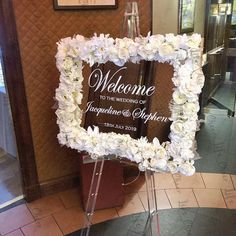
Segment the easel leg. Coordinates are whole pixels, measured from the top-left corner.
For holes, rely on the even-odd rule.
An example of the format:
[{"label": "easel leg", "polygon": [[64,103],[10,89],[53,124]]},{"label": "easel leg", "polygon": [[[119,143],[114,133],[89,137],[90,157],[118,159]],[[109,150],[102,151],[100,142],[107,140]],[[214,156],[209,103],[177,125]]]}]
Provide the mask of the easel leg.
[{"label": "easel leg", "polygon": [[84,228],[82,230],[80,236],[88,236],[90,231],[90,228],[92,224],[92,219],[94,212],[95,207],[98,193],[99,188],[104,165],[104,158],[102,157],[103,158],[98,158],[95,162],[94,166],[93,173],[90,186],[88,198],[85,212],[86,216]]},{"label": "easel leg", "polygon": [[145,173],[146,186],[147,190],[148,208],[148,221],[146,227],[145,234],[146,232],[145,236],[160,236],[160,232],[159,223],[157,206],[156,197],[155,184],[154,173],[153,171],[147,170]]}]

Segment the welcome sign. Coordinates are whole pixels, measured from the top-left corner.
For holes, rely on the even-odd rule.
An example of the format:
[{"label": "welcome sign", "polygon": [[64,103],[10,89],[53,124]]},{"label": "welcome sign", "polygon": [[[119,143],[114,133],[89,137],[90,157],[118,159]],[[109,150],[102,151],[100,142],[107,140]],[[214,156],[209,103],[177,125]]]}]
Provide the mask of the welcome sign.
[{"label": "welcome sign", "polygon": [[[166,171],[174,173],[179,172],[185,175],[191,175],[195,172],[194,163],[196,152],[195,134],[199,126],[198,117],[199,105],[198,98],[204,83],[204,78],[201,67],[201,37],[197,33],[190,36],[169,34],[165,35],[149,35],[145,37],[139,37],[134,40],[128,38],[120,39],[114,39],[106,35],[101,35],[87,39],[80,35],[70,38],[63,39],[58,43],[57,66],[60,72],[60,84],[56,91],[56,96],[59,106],[56,112],[57,120],[60,130],[58,137],[60,143],[76,150],[88,152],[94,159],[112,154],[120,158],[126,158],[139,164],[140,170]],[[132,81],[133,72],[126,63],[137,64],[143,61],[152,62],[150,68],[145,70],[149,76],[144,76],[144,82],[148,78],[154,78],[153,83],[143,82],[137,82],[137,77]],[[83,95],[83,63],[87,63],[93,68],[86,82],[94,92],[90,94],[85,111],[81,110]],[[166,124],[168,120],[172,121],[168,135],[170,140],[160,140],[152,131],[156,129],[157,124]],[[136,138],[132,133],[137,131],[135,122],[140,121],[144,124],[157,123],[147,128],[147,137]],[[98,119],[86,129],[81,126],[83,114],[92,114]],[[171,96],[163,99],[160,95],[168,88],[174,88]],[[110,62],[117,66],[112,69],[106,64]],[[157,78],[161,74],[165,76]],[[170,81],[173,87],[169,86]],[[160,73],[161,69],[165,72]]]},{"label": "welcome sign", "polygon": [[[87,103],[85,112],[86,114],[86,126],[97,125],[102,132],[115,132],[123,134],[129,134],[132,138],[137,138],[141,136],[147,136],[148,125],[154,121],[158,122],[156,126],[160,126],[159,122],[163,123],[166,130],[169,131],[169,125],[164,124],[167,123],[170,124],[170,111],[168,117],[162,115],[164,109],[157,109],[153,112],[149,112],[149,106],[151,101],[157,99],[160,92],[162,96],[168,96],[168,104],[161,104],[169,111],[168,105],[170,101],[172,92],[172,86],[169,90],[162,91],[158,89],[159,85],[151,85],[156,82],[152,82],[150,78],[147,78],[149,74],[155,75],[154,71],[150,72],[150,64],[148,67],[147,62],[141,62],[140,64],[128,63],[120,67],[111,63],[107,63],[101,66],[94,66],[88,78],[88,85],[90,89],[89,100]],[[163,140],[163,132],[155,135]],[[166,79],[171,80],[172,77]],[[151,137],[151,132],[149,132]]]}]

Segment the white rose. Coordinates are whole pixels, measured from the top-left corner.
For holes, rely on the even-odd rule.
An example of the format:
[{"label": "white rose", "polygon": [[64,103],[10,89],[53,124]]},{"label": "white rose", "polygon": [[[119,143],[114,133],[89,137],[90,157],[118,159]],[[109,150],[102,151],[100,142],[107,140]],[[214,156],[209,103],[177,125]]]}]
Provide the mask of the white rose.
[{"label": "white rose", "polygon": [[178,169],[177,168],[177,164],[176,163],[171,161],[172,162],[168,162],[167,165],[168,170],[172,173],[172,174],[177,173]]},{"label": "white rose", "polygon": [[194,40],[195,39],[189,38],[187,42],[187,46],[190,48],[198,48],[199,46],[199,42]]},{"label": "white rose", "polygon": [[137,153],[133,155],[133,160],[137,163],[139,163],[143,161],[143,157],[141,153]]},{"label": "white rose", "polygon": [[199,91],[197,92],[199,93],[201,92],[201,88],[204,86],[205,78],[203,72],[200,70],[196,70],[198,71],[194,71],[194,73],[192,75],[192,84],[196,84],[194,85],[198,86]]},{"label": "white rose", "polygon": [[167,166],[167,160],[163,158],[159,159],[157,159],[153,158],[152,160],[151,158],[150,165],[153,169],[154,168],[161,169],[161,170],[165,170]]},{"label": "white rose", "polygon": [[195,132],[197,129],[197,122],[195,121],[188,121],[184,122],[184,129],[189,132]]},{"label": "white rose", "polygon": [[180,66],[178,71],[178,75],[185,78],[189,78],[191,77],[192,67],[192,60],[188,60],[185,62],[186,63]]},{"label": "white rose", "polygon": [[155,156],[155,152],[153,146],[151,144],[147,144],[146,147],[145,145],[142,151],[142,155],[144,159],[149,159],[154,157]]},{"label": "white rose", "polygon": [[[189,131],[185,133],[184,136],[185,139],[194,140],[195,138],[196,132],[194,131]],[[197,117],[196,118],[197,120]]]},{"label": "white rose", "polygon": [[132,39],[128,39],[126,42],[126,46],[124,46],[128,49],[130,57],[132,57],[137,56],[138,50],[137,46],[138,46]]},{"label": "white rose", "polygon": [[[181,142],[182,138],[182,134],[181,136],[180,133],[175,133],[171,132],[169,135],[169,136],[172,141],[171,143],[175,144],[173,143],[177,142]],[[178,145],[173,145],[176,146],[178,147]],[[170,146],[172,146],[171,144]]]},{"label": "white rose", "polygon": [[171,124],[170,128],[172,130],[170,131],[177,134],[181,134],[184,130],[183,123],[183,121],[179,120],[175,121]]},{"label": "white rose", "polygon": [[187,176],[192,176],[195,172],[195,166],[194,168],[193,163],[191,163],[185,162],[187,163],[180,164],[178,168],[178,171],[184,175]]},{"label": "white rose", "polygon": [[187,100],[187,96],[186,98],[185,94],[181,93],[180,92],[179,90],[175,90],[173,93],[173,96],[172,94],[174,102],[180,105],[180,104],[184,104]]},{"label": "white rose", "polygon": [[180,49],[179,49],[177,53],[178,59],[181,60],[181,61],[186,59],[187,55],[187,54],[186,50]]},{"label": "white rose", "polygon": [[143,49],[143,55],[146,55],[144,56],[142,57],[148,60],[152,60],[154,59],[157,52],[157,48],[156,48],[151,44],[149,43],[145,45]]},{"label": "white rose", "polygon": [[181,155],[181,159],[182,158],[185,160],[193,159],[195,155],[194,154],[190,149],[182,149],[180,155]]},{"label": "white rose", "polygon": [[158,158],[162,158],[166,157],[166,151],[164,147],[161,146],[159,147],[158,148],[155,153],[155,154]]},{"label": "white rose", "polygon": [[195,119],[195,115],[196,117],[198,110],[199,112],[200,106],[199,108],[199,103],[197,102],[193,103],[195,102],[187,102],[189,103],[185,103],[183,106],[183,112],[184,116],[190,117],[191,119],[191,116],[194,116],[193,118]]},{"label": "white rose", "polygon": [[174,75],[172,79],[173,82],[176,87],[179,87],[180,86],[180,82],[181,78],[180,76]]},{"label": "white rose", "polygon": [[164,43],[160,45],[158,49],[160,56],[164,57],[165,56],[169,56],[173,54],[175,50],[174,49],[173,45],[172,45],[168,43]]},{"label": "white rose", "polygon": [[174,34],[166,34],[165,38],[166,40],[166,42],[170,43],[175,49],[179,49],[180,41],[179,37],[174,36]]},{"label": "white rose", "polygon": [[152,48],[158,49],[159,45],[160,45],[165,41],[165,37],[162,35],[153,35],[149,37],[149,40],[150,44],[154,47]]},{"label": "white rose", "polygon": [[193,34],[192,36],[188,37],[187,43],[188,47],[193,48],[198,48],[200,46],[201,42],[201,35],[199,34]]},{"label": "white rose", "polygon": [[201,91],[202,86],[199,86],[196,81],[195,81],[191,79],[187,80],[186,80],[182,82],[179,88],[180,92],[184,93],[187,97],[195,97],[195,95],[199,94]]},{"label": "white rose", "polygon": [[189,71],[183,70],[182,71],[178,77],[178,81],[176,82],[180,83],[175,86],[178,86],[178,89],[181,94],[185,94],[185,96],[187,97],[188,101],[189,99],[196,100],[197,96],[201,91],[201,88],[195,80],[191,79],[191,77]]},{"label": "white rose", "polygon": [[182,116],[181,112],[182,110],[183,109],[179,109],[175,107],[171,108],[171,114],[170,121],[172,121],[180,119]]},{"label": "white rose", "polygon": [[193,140],[189,139],[182,138],[181,142],[179,143],[180,147],[184,149],[188,149],[192,148],[194,144]]},{"label": "white rose", "polygon": [[121,59],[126,61],[129,57],[129,50],[128,49],[123,47],[124,48],[119,48],[118,51],[118,57]]}]

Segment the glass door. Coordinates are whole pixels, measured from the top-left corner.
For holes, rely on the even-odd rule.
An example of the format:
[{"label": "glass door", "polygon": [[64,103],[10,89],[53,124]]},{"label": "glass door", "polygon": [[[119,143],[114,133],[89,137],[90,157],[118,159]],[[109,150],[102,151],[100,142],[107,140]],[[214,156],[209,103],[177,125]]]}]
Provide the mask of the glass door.
[{"label": "glass door", "polygon": [[[22,194],[21,179],[19,168],[17,150],[14,129],[11,113],[11,111],[7,88],[4,78],[4,66],[1,59],[0,62],[0,209],[10,204],[23,198]],[[0,49],[0,56],[2,60],[1,48]]]}]

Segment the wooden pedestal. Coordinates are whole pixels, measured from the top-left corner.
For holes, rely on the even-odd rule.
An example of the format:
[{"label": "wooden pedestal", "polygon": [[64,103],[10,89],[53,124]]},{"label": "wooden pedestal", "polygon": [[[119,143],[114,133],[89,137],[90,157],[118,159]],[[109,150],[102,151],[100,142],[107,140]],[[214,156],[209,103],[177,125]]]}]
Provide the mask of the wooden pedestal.
[{"label": "wooden pedestal", "polygon": [[[110,161],[105,161],[104,166],[103,173],[101,178],[101,182],[95,207],[95,210],[115,207],[122,206],[124,202],[124,197],[123,181],[124,183],[123,176],[123,167],[119,161],[112,161],[108,160]],[[80,186],[82,202],[83,209],[85,210],[89,192],[90,185],[94,167],[94,163],[89,163],[83,164],[83,158],[81,158],[79,169],[80,175]]]}]

